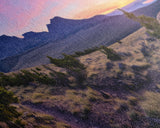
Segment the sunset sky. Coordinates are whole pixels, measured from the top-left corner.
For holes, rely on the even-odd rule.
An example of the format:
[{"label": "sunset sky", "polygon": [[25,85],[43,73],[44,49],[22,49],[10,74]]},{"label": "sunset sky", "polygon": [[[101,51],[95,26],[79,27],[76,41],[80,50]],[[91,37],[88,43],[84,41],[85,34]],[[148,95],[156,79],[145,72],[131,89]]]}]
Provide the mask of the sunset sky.
[{"label": "sunset sky", "polygon": [[[0,35],[4,34],[9,35],[14,35],[19,36],[28,31],[38,31],[36,32],[43,31],[47,31],[46,25],[51,21],[49,20],[55,16],[59,16],[67,18],[78,19],[88,18],[98,14],[106,14],[118,8],[124,7],[125,6],[131,3],[136,0],[0,0],[0,27],[1,25],[0,31]],[[145,4],[155,1],[153,0],[144,0],[143,4]]]}]

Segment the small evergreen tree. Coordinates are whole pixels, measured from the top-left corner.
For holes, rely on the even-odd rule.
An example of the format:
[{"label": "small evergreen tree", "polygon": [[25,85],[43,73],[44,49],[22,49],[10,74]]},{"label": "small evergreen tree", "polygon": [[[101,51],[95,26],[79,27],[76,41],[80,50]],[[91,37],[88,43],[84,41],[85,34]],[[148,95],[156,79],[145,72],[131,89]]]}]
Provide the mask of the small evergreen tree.
[{"label": "small evergreen tree", "polygon": [[16,110],[16,108],[10,105],[13,103],[17,103],[18,101],[17,97],[14,96],[13,93],[8,91],[2,87],[0,87],[0,122],[3,122],[8,123],[14,119],[14,118],[18,118],[20,115]]}]

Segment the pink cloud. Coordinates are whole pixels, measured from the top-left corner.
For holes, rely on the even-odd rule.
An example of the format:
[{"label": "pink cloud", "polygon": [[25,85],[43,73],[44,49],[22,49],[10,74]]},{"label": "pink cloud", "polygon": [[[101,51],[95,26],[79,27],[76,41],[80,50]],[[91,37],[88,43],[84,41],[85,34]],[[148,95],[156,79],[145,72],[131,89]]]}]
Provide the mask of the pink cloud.
[{"label": "pink cloud", "polygon": [[24,1],[20,0],[11,0],[13,1],[7,0],[0,0],[0,4],[2,2],[2,4],[0,5],[4,5],[2,6],[0,6],[0,14],[6,16],[8,20],[13,22],[14,24],[15,25],[10,28],[10,32],[15,31],[15,29],[17,30],[22,29],[28,25],[29,25],[31,19],[41,14],[41,12],[45,7],[45,5],[48,0],[28,0]]},{"label": "pink cloud", "polygon": [[[29,27],[33,27],[37,25],[31,24],[32,19],[36,19],[35,18],[40,16],[43,10],[47,9],[48,7],[48,2],[53,3],[58,3],[57,6],[52,9],[51,10],[49,14],[46,14],[45,19],[47,19],[49,21],[48,15],[49,16],[52,18],[55,12],[57,12],[64,8],[69,4],[73,2],[73,0],[0,0],[0,15],[1,15],[5,16],[8,21],[6,21],[6,24],[13,24],[8,26],[10,26],[9,29],[10,33],[14,32],[15,31],[20,31],[24,28]],[[32,29],[33,31],[33,28]]]},{"label": "pink cloud", "polygon": [[155,0],[145,0],[147,1],[143,2],[143,4],[147,4],[153,2]]},{"label": "pink cloud", "polygon": [[73,0],[61,0],[60,4],[54,8],[52,9],[50,14],[52,15],[49,16],[54,16],[52,14],[54,14],[68,6],[75,1]]}]

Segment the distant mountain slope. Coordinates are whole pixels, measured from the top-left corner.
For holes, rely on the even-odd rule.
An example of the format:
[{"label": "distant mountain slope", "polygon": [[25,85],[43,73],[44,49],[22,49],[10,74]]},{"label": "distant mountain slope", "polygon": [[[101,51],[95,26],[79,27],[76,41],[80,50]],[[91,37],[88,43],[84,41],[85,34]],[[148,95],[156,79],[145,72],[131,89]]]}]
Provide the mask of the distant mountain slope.
[{"label": "distant mountain slope", "polygon": [[[87,48],[102,45],[108,45],[119,40],[124,37],[136,30],[137,26],[139,29],[139,24],[134,24],[135,22],[128,19],[125,20],[125,17],[120,16],[116,17],[118,16],[114,17],[110,17],[112,18],[106,20],[102,23],[98,25],[93,27],[86,30],[82,30],[75,34],[66,38],[66,39],[59,41],[58,41],[55,43],[50,43],[27,53],[19,57],[18,63],[16,65],[12,70],[16,70],[22,68],[30,67],[35,66],[41,64],[46,64],[49,62],[46,56],[48,55],[54,57],[60,57],[61,55],[61,53],[65,53],[70,54],[74,53],[75,51],[79,51]],[[117,22],[117,17],[119,22],[118,24]],[[123,30],[122,28],[123,25]],[[125,26],[124,24],[125,22]]]},{"label": "distant mountain slope", "polygon": [[91,19],[77,20],[65,19],[60,17],[56,17],[52,19],[51,20],[51,24],[49,24],[47,25],[49,32],[28,32],[23,34],[24,38],[12,37],[4,35],[0,36],[0,59],[7,58],[5,57],[13,56],[19,54],[21,54],[27,51],[40,46],[48,43],[51,41],[53,42],[65,38],[70,35],[79,31],[79,30],[86,29],[87,29],[102,22],[106,17],[105,15],[101,15],[90,18]]},{"label": "distant mountain slope", "polygon": [[[10,56],[16,55],[26,51],[29,49],[39,46],[47,42],[48,37],[46,33],[46,32],[37,33],[31,32],[29,32],[24,34],[24,38],[13,37],[4,35],[0,36],[0,59]],[[29,35],[33,35],[34,36],[29,36]]]},{"label": "distant mountain slope", "polygon": [[47,25],[49,33],[53,35],[55,39],[59,39],[63,37],[67,36],[71,34],[73,34],[79,31],[79,30],[86,29],[87,29],[100,23],[105,19],[108,18],[104,15],[97,15],[97,16],[87,19],[79,20],[67,19],[59,17],[54,17],[54,18],[50,20],[50,24]]},{"label": "distant mountain slope", "polygon": [[[77,51],[83,50],[87,48],[102,45],[109,45],[117,41],[118,40],[120,40],[140,28],[139,24],[131,20],[130,20],[123,15],[118,15],[120,16],[97,16],[87,20],[68,20],[61,18],[57,17],[52,20],[50,25],[48,25],[50,35],[52,32],[52,36],[50,36],[51,41],[45,45],[43,45],[27,52],[23,54],[4,59],[0,61],[0,71],[6,72],[34,66],[42,64],[47,64],[49,60],[45,57],[48,55],[54,57],[60,57],[62,52],[63,53],[67,53],[69,54],[74,52]],[[149,16],[156,17],[157,14],[160,10],[160,1],[157,1],[151,5],[134,11],[135,15],[141,15],[143,14]],[[58,37],[58,35],[62,35],[62,37]],[[9,63],[9,67],[5,65]],[[11,61],[13,60],[11,59],[15,60],[17,61]],[[56,34],[57,32],[57,36],[55,36]],[[72,26],[73,23],[73,28]],[[58,39],[60,40],[55,40]]]}]

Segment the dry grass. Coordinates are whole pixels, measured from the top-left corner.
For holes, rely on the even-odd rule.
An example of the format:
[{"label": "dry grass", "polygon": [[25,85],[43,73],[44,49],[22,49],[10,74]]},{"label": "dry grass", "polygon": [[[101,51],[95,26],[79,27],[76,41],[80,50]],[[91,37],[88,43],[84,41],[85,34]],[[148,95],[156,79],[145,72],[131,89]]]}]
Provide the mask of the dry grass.
[{"label": "dry grass", "polygon": [[57,122],[56,125],[57,128],[70,128],[72,127],[66,124],[61,122]]},{"label": "dry grass", "polygon": [[144,100],[140,103],[142,107],[145,111],[146,113],[149,117],[158,118],[160,119],[160,93],[148,91],[146,91],[143,96],[144,98]]},{"label": "dry grass", "polygon": [[40,111],[38,113],[38,111],[36,112],[33,110],[29,108],[22,105],[18,106],[17,107],[19,112],[23,113],[22,117],[21,124],[25,125],[25,127],[34,128],[34,127],[39,128],[54,128],[52,127],[57,128],[69,128],[71,127],[67,124],[59,121],[54,117],[51,115],[44,113]]},{"label": "dry grass", "polygon": [[56,96],[52,96],[51,99],[53,101],[54,105],[64,109],[64,111],[67,111],[75,115],[79,116],[83,118],[87,118],[87,114],[91,111],[92,107],[92,103],[103,100],[103,97],[97,92],[90,88],[83,90],[70,90],[72,89],[66,90],[66,91],[64,95]]}]

